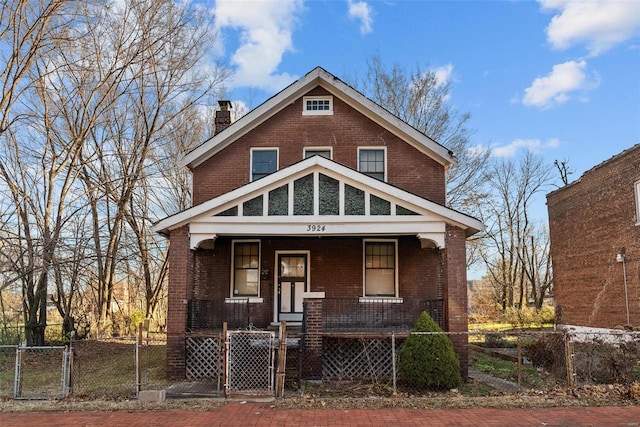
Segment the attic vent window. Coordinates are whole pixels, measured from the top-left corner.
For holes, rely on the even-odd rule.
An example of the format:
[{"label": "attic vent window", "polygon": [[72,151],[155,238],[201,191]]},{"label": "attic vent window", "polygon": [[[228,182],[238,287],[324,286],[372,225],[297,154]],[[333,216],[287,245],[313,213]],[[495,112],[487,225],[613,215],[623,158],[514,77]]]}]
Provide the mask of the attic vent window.
[{"label": "attic vent window", "polygon": [[308,96],[303,98],[303,115],[333,115],[333,96]]}]

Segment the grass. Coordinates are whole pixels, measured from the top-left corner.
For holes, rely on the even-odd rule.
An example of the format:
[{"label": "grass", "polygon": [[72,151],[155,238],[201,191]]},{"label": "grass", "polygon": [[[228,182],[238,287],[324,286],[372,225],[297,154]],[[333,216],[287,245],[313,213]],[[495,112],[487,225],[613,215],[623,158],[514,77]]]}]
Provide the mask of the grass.
[{"label": "grass", "polygon": [[[476,352],[470,352],[469,362],[480,371],[491,375],[495,377],[511,381],[517,384],[518,380],[518,363],[494,357],[487,354]],[[531,387],[541,386],[545,383],[539,376],[538,370],[529,365],[522,365],[521,369],[522,375],[522,384]]]},{"label": "grass", "polygon": [[[75,342],[72,374],[73,396],[77,398],[130,398],[136,395],[136,347],[134,341],[93,341],[87,340]],[[49,349],[23,352],[21,368],[21,396],[28,398],[56,398],[62,396],[62,349]],[[142,347],[142,389],[156,389],[166,387],[169,383],[166,379],[165,371],[166,349],[165,345],[151,345]],[[0,348],[0,399],[13,397],[16,354],[15,347]]]}]

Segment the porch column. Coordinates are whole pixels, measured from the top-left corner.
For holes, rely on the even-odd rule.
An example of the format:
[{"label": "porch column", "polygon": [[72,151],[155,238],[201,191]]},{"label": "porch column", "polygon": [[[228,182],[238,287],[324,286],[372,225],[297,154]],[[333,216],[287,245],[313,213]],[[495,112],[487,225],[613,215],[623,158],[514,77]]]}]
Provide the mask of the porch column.
[{"label": "porch column", "polygon": [[169,263],[168,305],[167,320],[167,339],[166,360],[167,376],[171,379],[181,379],[185,377],[186,368],[185,341],[187,314],[187,307],[190,286],[192,282],[193,262],[193,254],[189,247],[189,238],[188,225],[170,232]]},{"label": "porch column", "polygon": [[[464,230],[447,224],[446,233],[446,249],[444,250],[445,282],[443,293],[446,311],[446,326],[448,332],[468,332],[466,260],[466,238]],[[457,354],[460,361],[461,373],[464,380],[468,378],[468,337],[465,333],[450,336]]]},{"label": "porch column", "polygon": [[322,346],[323,324],[323,298],[304,298],[304,309],[305,317],[304,352],[302,356],[302,378],[307,379],[322,379]]}]

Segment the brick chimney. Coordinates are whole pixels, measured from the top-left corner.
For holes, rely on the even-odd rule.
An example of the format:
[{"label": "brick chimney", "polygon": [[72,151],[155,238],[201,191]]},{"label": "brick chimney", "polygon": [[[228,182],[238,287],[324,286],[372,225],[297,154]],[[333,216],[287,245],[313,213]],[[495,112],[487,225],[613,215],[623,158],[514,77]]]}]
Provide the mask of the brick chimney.
[{"label": "brick chimney", "polygon": [[231,125],[231,111],[230,113],[231,106],[231,102],[227,100],[219,100],[218,102],[220,109],[216,111],[215,119],[214,123],[215,127],[214,131],[214,135],[218,134]]}]

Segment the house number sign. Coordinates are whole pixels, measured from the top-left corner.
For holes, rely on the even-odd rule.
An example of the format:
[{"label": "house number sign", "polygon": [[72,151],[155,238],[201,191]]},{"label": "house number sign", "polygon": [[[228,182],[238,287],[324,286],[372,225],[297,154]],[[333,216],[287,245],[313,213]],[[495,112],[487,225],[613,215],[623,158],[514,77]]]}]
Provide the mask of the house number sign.
[{"label": "house number sign", "polygon": [[326,225],[318,224],[308,224],[307,227],[306,231],[309,232],[322,232],[326,231]]}]

